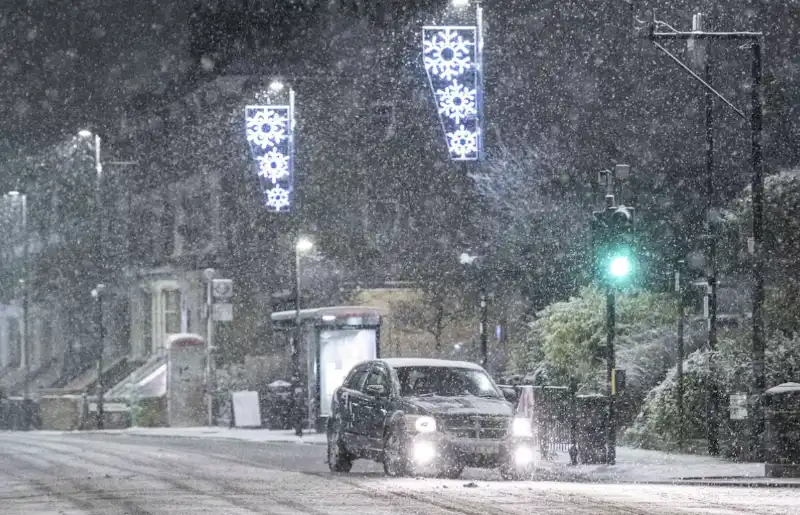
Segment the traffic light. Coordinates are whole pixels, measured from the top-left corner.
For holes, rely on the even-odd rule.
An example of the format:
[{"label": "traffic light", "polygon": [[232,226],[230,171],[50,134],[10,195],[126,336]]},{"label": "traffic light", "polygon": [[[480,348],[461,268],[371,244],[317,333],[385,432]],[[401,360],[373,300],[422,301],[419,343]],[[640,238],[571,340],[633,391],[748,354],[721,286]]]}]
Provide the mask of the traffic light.
[{"label": "traffic light", "polygon": [[592,235],[595,260],[595,275],[604,284],[608,286],[625,284],[629,282],[636,268],[636,255],[634,243],[634,208],[620,205],[606,208],[602,211],[595,212],[592,222]]}]

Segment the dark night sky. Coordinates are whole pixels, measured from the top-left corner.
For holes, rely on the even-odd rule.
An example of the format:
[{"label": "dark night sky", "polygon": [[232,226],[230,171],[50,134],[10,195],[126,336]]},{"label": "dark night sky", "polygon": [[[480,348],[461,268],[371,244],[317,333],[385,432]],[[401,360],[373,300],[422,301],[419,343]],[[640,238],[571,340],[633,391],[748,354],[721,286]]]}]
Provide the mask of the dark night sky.
[{"label": "dark night sky", "polygon": [[136,95],[147,92],[166,93],[184,80],[192,65],[189,47],[189,2],[153,0],[128,0],[124,2],[101,0],[66,1],[62,0],[19,0],[4,3],[0,11],[0,60],[3,72],[1,77],[0,117],[3,121],[0,138],[6,148],[42,144],[72,133],[83,127],[101,127],[118,118]]}]

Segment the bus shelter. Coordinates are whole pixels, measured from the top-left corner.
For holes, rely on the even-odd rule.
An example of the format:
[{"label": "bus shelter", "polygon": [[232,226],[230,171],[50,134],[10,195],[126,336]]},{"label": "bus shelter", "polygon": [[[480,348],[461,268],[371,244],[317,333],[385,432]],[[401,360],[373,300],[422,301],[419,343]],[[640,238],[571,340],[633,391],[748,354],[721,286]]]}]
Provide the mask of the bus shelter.
[{"label": "bus shelter", "polygon": [[385,312],[381,308],[354,306],[338,306],[276,312],[271,315],[273,330],[290,336],[296,322],[300,325],[300,359],[306,363],[305,391],[307,396],[308,418],[318,432],[324,432],[327,421],[331,414],[331,402],[335,389],[342,384],[345,377],[354,366],[363,361],[380,357],[380,328]]}]

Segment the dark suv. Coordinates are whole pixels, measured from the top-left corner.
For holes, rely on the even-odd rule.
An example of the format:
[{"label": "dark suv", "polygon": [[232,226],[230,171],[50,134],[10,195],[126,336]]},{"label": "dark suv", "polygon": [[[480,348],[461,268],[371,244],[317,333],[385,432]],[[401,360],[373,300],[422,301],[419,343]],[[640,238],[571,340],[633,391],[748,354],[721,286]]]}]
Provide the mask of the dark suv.
[{"label": "dark suv", "polygon": [[355,459],[369,459],[382,462],[387,476],[400,476],[431,472],[441,477],[458,478],[465,467],[499,468],[504,479],[528,477],[533,469],[534,447],[530,420],[514,417],[514,409],[483,368],[472,363],[429,359],[413,359],[393,358],[364,362],[354,367],[333,396],[331,417],[328,422],[327,433],[329,468],[335,472],[349,472]]}]

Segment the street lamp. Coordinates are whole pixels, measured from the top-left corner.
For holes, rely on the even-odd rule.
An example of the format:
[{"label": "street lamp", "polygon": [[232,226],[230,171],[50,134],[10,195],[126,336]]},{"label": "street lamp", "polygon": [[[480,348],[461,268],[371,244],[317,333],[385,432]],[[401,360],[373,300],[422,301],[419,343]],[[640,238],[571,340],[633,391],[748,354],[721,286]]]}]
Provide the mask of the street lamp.
[{"label": "street lamp", "polygon": [[292,370],[293,396],[293,405],[295,412],[295,432],[297,436],[302,436],[302,416],[300,410],[301,403],[298,398],[297,389],[300,382],[300,355],[301,323],[300,319],[301,303],[301,274],[300,270],[301,260],[301,255],[311,250],[314,246],[313,241],[306,237],[302,236],[298,236],[295,241],[294,248],[295,259],[294,274],[294,286],[295,312],[291,352]]},{"label": "street lamp", "polygon": [[[479,327],[482,359],[482,366],[486,369],[488,365],[488,305],[484,278],[480,277],[480,325]],[[462,265],[470,266],[478,264],[483,260],[482,256],[476,256],[465,252],[460,254],[459,261]]]},{"label": "street lamp", "polygon": [[[285,84],[279,80],[273,80],[264,91],[255,95],[258,104],[245,106],[245,135],[254,163],[265,205],[268,211],[276,213],[291,213],[295,196],[294,165],[295,130],[295,93],[292,87],[288,87],[288,99],[284,95]],[[294,270],[295,307],[296,311],[292,346],[291,350],[292,366],[293,408],[296,416],[295,429],[297,436],[302,435],[302,418],[297,400],[300,370],[299,361],[299,319],[300,303],[298,270],[300,253],[309,247],[309,243],[299,237],[296,231],[293,240],[295,257]],[[284,97],[287,101],[276,101],[279,97]],[[295,231],[299,230],[299,223],[295,223]]]},{"label": "street lamp", "polygon": [[29,343],[28,303],[29,291],[29,240],[27,216],[27,195],[15,190],[7,193],[4,197],[13,205],[19,203],[22,215],[21,219],[23,243],[23,269],[22,276],[19,280],[22,296],[22,337],[21,346],[24,357],[24,367],[25,371],[24,388],[25,417],[24,424],[25,429],[29,429],[30,419],[30,407],[28,406],[30,393],[31,351]]},{"label": "street lamp", "polygon": [[212,352],[213,348],[214,338],[213,291],[213,281],[216,276],[216,270],[212,268],[206,268],[203,274],[206,281],[206,325],[205,370],[204,376],[205,380],[207,419],[208,426],[213,426],[213,361],[213,356]]},{"label": "street lamp", "polygon": [[451,3],[454,7],[465,7],[469,5],[470,4],[470,0],[452,0]]},{"label": "street lamp", "polygon": [[104,412],[103,399],[104,395],[103,372],[103,359],[105,332],[103,316],[103,296],[105,289],[105,285],[100,282],[91,292],[91,297],[96,301],[96,320],[98,335],[98,340],[96,346],[96,365],[97,381],[96,385],[97,391],[97,406],[96,421],[97,429],[104,429]]},{"label": "street lamp", "polygon": [[270,84],[268,89],[272,92],[277,93],[281,91],[285,88],[285,86],[283,82],[279,80],[273,80]]}]

